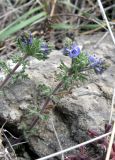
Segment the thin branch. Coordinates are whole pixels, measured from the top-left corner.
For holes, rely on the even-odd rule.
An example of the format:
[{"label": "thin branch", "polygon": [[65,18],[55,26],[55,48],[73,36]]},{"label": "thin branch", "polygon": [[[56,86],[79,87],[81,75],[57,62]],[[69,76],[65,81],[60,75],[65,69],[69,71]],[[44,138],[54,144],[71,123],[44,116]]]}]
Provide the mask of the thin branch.
[{"label": "thin branch", "polygon": [[108,31],[105,33],[104,34],[100,39],[101,40],[97,40],[99,41],[95,44],[94,48],[95,48],[99,47],[97,46],[100,45],[103,40],[104,40],[107,35],[108,35],[109,31]]},{"label": "thin branch", "polygon": [[30,1],[28,3],[24,4],[17,8],[13,9],[10,11],[1,16],[0,15],[0,19],[13,13],[13,12],[17,12],[16,11],[25,7],[31,4],[32,3],[34,2]]},{"label": "thin branch", "polygon": [[[61,81],[55,88],[52,93],[51,93],[49,97],[48,96],[43,106],[42,107],[41,112],[40,110],[40,114],[44,113],[44,111],[46,108],[51,99],[51,96],[55,94],[59,88],[63,85],[63,81]],[[32,125],[31,123],[30,126],[28,130],[30,131],[36,124],[38,122],[39,118],[39,116],[35,117],[36,118],[32,121]]]},{"label": "thin branch", "polygon": [[114,141],[115,131],[115,122],[114,120],[113,130],[112,131],[110,140],[107,152],[106,157],[106,159],[104,160],[109,160],[110,158],[111,151],[113,142]]},{"label": "thin branch", "polygon": [[13,152],[16,159],[16,154],[10,142],[5,134],[6,133],[3,134],[5,138],[9,145],[9,146]]},{"label": "thin branch", "polygon": [[[59,140],[57,132],[54,125],[53,118],[52,116],[51,120],[52,126],[57,140],[61,151],[64,149],[62,148],[60,140]],[[64,160],[64,154],[62,154],[62,160]]]},{"label": "thin branch", "polygon": [[[0,90],[3,89],[3,88],[8,81],[18,68],[20,65],[20,61],[19,61],[12,70],[6,77],[0,86]],[[29,55],[24,55],[24,58],[23,56],[21,61],[25,60],[28,56]]]},{"label": "thin branch", "polygon": [[98,3],[103,16],[103,17],[105,20],[109,31],[114,44],[115,46],[115,38],[112,31],[108,20],[103,7],[101,0],[98,0]]},{"label": "thin branch", "polygon": [[78,2],[78,0],[76,0],[74,5],[75,7],[72,12],[74,14],[75,13]]},{"label": "thin branch", "polygon": [[[7,0],[7,1],[9,4],[11,8],[11,10],[15,10],[15,9],[10,0]],[[17,12],[15,12],[16,17],[19,18],[19,14],[18,16]]]},{"label": "thin branch", "polygon": [[56,4],[56,1],[58,0],[53,0],[52,5],[52,11],[51,9],[50,17],[52,17],[53,16]]},{"label": "thin branch", "polygon": [[110,9],[115,7],[115,4],[114,4],[110,6],[105,8],[105,12],[106,11]]},{"label": "thin branch", "polygon": [[7,122],[7,119],[2,126],[0,130],[3,131],[3,129]]},{"label": "thin branch", "polygon": [[8,130],[4,129],[3,130],[3,131],[8,133],[11,137],[15,139],[20,139],[16,137],[11,134]]},{"label": "thin branch", "polygon": [[40,0],[36,0],[36,1],[41,7],[43,5]]},{"label": "thin branch", "polygon": [[115,87],[113,90],[113,94],[111,107],[110,115],[109,124],[111,124],[113,112],[114,106],[115,93]]},{"label": "thin branch", "polygon": [[8,148],[4,148],[4,151],[2,152],[0,152],[0,158],[4,159],[3,158],[5,159],[3,160],[15,160],[13,159],[12,158],[9,153],[7,149]]},{"label": "thin branch", "polygon": [[[84,7],[86,2],[84,1],[82,1],[81,9],[80,9],[78,14],[79,16],[82,15],[83,10],[84,12]],[[78,19],[77,26],[79,26],[81,21],[81,19]]]},{"label": "thin branch", "polygon": [[22,142],[14,144],[11,146],[14,147],[20,145],[27,143],[29,142],[24,141],[26,142]]}]

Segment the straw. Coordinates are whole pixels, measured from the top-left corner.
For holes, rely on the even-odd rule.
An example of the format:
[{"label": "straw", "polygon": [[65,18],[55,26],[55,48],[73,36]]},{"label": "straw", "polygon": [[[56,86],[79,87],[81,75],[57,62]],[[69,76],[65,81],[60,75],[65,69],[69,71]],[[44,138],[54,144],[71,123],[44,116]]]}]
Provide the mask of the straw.
[{"label": "straw", "polygon": [[104,160],[109,160],[110,158],[111,150],[114,139],[115,133],[115,120],[114,123],[112,132],[109,144],[106,156],[106,159]]},{"label": "straw", "polygon": [[113,94],[111,107],[110,115],[109,124],[111,124],[113,112],[114,107],[114,103],[115,93],[115,87],[113,90]]},{"label": "straw", "polygon": [[103,7],[101,0],[97,0],[101,11],[104,19],[105,19],[107,26],[109,31],[114,44],[115,44],[115,38],[112,31],[108,20]]},{"label": "straw", "polygon": [[92,139],[84,142],[80,144],[73,146],[63,150],[49,155],[41,158],[35,160],[46,160],[59,155],[63,155],[62,154],[70,151],[81,147],[88,144],[103,138],[110,135],[112,133],[110,132],[108,133],[107,133]]}]

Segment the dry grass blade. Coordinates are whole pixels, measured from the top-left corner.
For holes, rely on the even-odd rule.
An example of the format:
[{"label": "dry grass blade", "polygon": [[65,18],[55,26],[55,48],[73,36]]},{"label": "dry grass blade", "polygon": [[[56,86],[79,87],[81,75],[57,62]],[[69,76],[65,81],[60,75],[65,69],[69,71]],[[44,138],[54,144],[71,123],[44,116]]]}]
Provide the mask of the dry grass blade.
[{"label": "dry grass blade", "polygon": [[[60,140],[59,140],[57,132],[54,125],[53,118],[53,116],[51,120],[51,121],[54,132],[59,145],[60,149],[63,150],[63,148],[62,148]],[[62,160],[64,160],[64,154],[62,154]]]},{"label": "dry grass blade", "polygon": [[106,156],[106,159],[104,160],[110,160],[110,156],[113,142],[114,141],[115,131],[115,120],[114,123],[112,132],[109,144]]},{"label": "dry grass blade", "polygon": [[112,31],[108,20],[103,7],[101,0],[98,0],[98,3],[103,16],[103,17],[105,20],[109,31],[114,44],[115,46],[115,38]]},{"label": "dry grass blade", "polygon": [[113,112],[114,106],[115,93],[115,87],[113,90],[113,94],[111,107],[110,115],[109,124],[111,124]]},{"label": "dry grass blade", "polygon": [[52,17],[53,16],[56,4],[56,1],[58,0],[53,0],[52,5],[52,11],[51,9],[50,17]]},{"label": "dry grass blade", "polygon": [[[2,143],[3,137],[2,139],[2,135],[4,135],[3,130],[3,128],[7,122],[7,120],[2,126],[0,129],[0,158],[4,159],[5,160],[17,160],[14,150],[12,150],[14,154],[14,158],[12,158],[10,154],[7,149],[7,148],[4,147]],[[9,143],[9,139],[7,142]]]},{"label": "dry grass blade", "polygon": [[70,151],[81,147],[85,145],[89,144],[98,140],[110,135],[112,133],[110,132],[105,134],[104,134],[98,137],[92,139],[84,142],[82,143],[71,147],[58,152],[52,154],[42,158],[36,159],[37,160],[46,160],[51,158],[62,154]]},{"label": "dry grass blade", "polygon": [[104,34],[94,46],[94,48],[97,48],[105,38],[109,33],[109,31],[108,31],[105,33]]},{"label": "dry grass blade", "polygon": [[12,146],[9,140],[5,134],[4,135],[4,136],[9,145],[9,146],[11,149],[15,158],[15,160],[17,160],[15,151]]},{"label": "dry grass blade", "polygon": [[6,13],[1,16],[0,15],[0,19],[9,15],[19,10],[20,9],[21,9],[28,6],[32,3],[34,2],[32,1],[29,2],[24,4],[19,7],[15,8],[14,8],[10,11]]}]

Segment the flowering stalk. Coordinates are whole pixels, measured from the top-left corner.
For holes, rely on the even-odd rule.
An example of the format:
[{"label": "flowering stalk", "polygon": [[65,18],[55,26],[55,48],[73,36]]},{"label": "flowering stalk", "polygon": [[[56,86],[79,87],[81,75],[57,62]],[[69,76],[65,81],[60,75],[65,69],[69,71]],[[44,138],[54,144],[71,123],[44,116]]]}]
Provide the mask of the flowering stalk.
[{"label": "flowering stalk", "polygon": [[[63,80],[59,82],[57,86],[56,86],[52,92],[47,98],[43,106],[42,107],[41,111],[40,109],[40,114],[43,114],[49,103],[51,99],[52,94],[53,95],[63,86],[64,82]],[[36,116],[36,117],[32,122],[29,128],[28,127],[29,132],[36,124],[39,120],[39,116]],[[68,71],[68,76],[71,76],[72,75],[71,71],[71,67]]]},{"label": "flowering stalk", "polygon": [[51,50],[51,46],[47,44],[41,40],[33,38],[31,33],[27,34],[29,33],[24,32],[17,40],[17,44],[22,52],[24,53],[24,56],[18,60],[17,64],[15,66],[11,71],[6,77],[5,79],[0,86],[0,89],[2,89],[8,81],[10,78],[15,72],[21,64],[28,56],[32,56],[38,59],[38,60],[42,60],[47,58],[47,56]]},{"label": "flowering stalk", "polygon": [[[47,106],[51,99],[51,96],[55,94],[59,88],[61,88],[65,83],[65,78],[67,82],[69,78],[73,80],[77,80],[85,77],[84,76],[81,72],[83,72],[92,68],[94,69],[96,73],[102,73],[104,70],[102,65],[102,61],[94,56],[93,56],[86,54],[81,53],[81,51],[79,47],[74,43],[72,45],[72,42],[70,47],[69,48],[67,44],[65,48],[64,46],[64,55],[69,56],[71,59],[71,67],[69,68],[62,62],[60,69],[64,71],[62,74],[62,78],[58,85],[57,85],[53,91],[50,95],[46,100],[40,112],[42,115],[47,107]],[[29,132],[36,124],[39,120],[39,116],[36,116],[34,120],[31,124],[29,128],[28,127]],[[64,72],[65,75],[63,75]]]},{"label": "flowering stalk", "polygon": [[[41,110],[40,109],[40,114],[43,114],[45,110],[47,107],[47,106],[49,103],[51,99],[51,96],[54,95],[63,84],[63,81],[59,82],[59,83],[55,88],[51,94],[50,94],[48,98],[47,96],[47,98]],[[34,120],[32,122],[27,130],[27,131],[31,131],[35,125],[39,122],[40,118],[39,116],[36,116]],[[20,136],[18,140],[15,142],[18,143],[21,141],[23,141],[23,138],[25,137],[21,136]]]},{"label": "flowering stalk", "polygon": [[[53,95],[63,86],[64,82],[63,80],[59,82],[52,92],[47,98],[43,106],[42,107],[41,111],[40,109],[40,114],[43,114],[49,103],[51,99],[52,94]],[[36,116],[34,120],[32,122],[29,128],[28,129],[29,132],[36,124],[39,120],[39,116]],[[68,76],[71,76],[72,74],[71,69],[72,68],[68,69]]]},{"label": "flowering stalk", "polygon": [[3,88],[8,81],[18,68],[21,64],[21,62],[23,62],[29,55],[31,50],[29,49],[27,49],[31,47],[33,42],[33,38],[31,32],[30,34],[24,33],[23,32],[23,36],[22,34],[18,40],[18,45],[24,52],[24,49],[26,54],[20,59],[22,60],[19,60],[15,66],[11,71],[6,77],[0,86],[0,89],[4,89]]}]

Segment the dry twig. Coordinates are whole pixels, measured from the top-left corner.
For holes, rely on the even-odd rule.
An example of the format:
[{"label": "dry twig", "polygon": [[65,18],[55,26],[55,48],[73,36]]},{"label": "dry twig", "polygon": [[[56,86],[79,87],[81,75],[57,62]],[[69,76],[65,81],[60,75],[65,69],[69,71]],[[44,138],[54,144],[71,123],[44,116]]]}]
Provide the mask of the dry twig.
[{"label": "dry twig", "polygon": [[106,156],[106,159],[104,160],[110,160],[110,156],[113,142],[114,141],[115,131],[115,120],[114,123],[112,132],[109,144]]},{"label": "dry twig", "polygon": [[50,17],[52,17],[53,16],[56,4],[56,1],[58,0],[53,0],[51,14],[50,12]]},{"label": "dry twig", "polygon": [[[51,120],[52,126],[57,140],[60,148],[61,150],[62,151],[63,149],[61,145],[61,143],[58,137],[58,135],[54,125],[53,118],[52,116]],[[62,153],[62,160],[64,160],[64,154]]]}]

